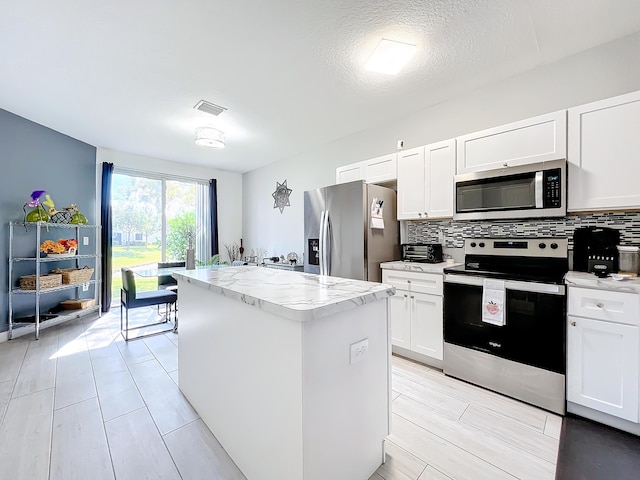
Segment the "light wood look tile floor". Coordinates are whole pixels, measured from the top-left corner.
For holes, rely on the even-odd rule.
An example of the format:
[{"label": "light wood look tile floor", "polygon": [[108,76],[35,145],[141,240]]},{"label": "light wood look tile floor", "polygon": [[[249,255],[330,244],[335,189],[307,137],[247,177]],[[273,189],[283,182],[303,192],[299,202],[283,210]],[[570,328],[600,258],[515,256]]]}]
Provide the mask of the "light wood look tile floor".
[{"label": "light wood look tile floor", "polygon": [[[29,335],[0,344],[0,477],[14,480],[157,479],[241,479],[245,478],[178,389],[177,357],[179,336],[173,332],[125,343],[119,334],[118,308],[100,318],[85,318],[42,330],[39,342]],[[371,476],[372,480],[554,479],[561,418],[525,404],[447,377],[440,372],[399,357],[393,357],[392,432],[387,443],[387,463]],[[153,313],[152,309],[131,310],[131,317],[143,321]]]}]

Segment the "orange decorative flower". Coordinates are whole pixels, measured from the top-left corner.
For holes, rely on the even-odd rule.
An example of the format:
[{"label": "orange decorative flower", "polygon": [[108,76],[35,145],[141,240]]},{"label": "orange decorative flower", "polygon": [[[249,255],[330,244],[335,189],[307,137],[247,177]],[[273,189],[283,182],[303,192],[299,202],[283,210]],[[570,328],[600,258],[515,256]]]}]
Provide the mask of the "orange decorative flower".
[{"label": "orange decorative flower", "polygon": [[58,254],[67,252],[71,248],[77,248],[78,242],[74,239],[59,239],[57,243],[51,240],[46,240],[42,243],[40,247],[40,251],[49,254]]}]

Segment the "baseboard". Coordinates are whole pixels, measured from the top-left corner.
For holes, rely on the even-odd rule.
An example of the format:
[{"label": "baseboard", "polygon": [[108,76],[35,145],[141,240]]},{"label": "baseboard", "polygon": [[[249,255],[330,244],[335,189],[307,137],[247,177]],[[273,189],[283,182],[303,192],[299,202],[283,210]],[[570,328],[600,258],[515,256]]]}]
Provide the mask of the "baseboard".
[{"label": "baseboard", "polygon": [[432,367],[442,370],[443,366],[442,360],[440,360],[400,347],[396,346],[392,346],[392,352],[398,355]]},{"label": "baseboard", "polygon": [[623,431],[637,435],[640,435],[640,424],[636,423],[602,412],[568,401],[567,402],[567,412],[571,413],[578,416],[586,418]]}]

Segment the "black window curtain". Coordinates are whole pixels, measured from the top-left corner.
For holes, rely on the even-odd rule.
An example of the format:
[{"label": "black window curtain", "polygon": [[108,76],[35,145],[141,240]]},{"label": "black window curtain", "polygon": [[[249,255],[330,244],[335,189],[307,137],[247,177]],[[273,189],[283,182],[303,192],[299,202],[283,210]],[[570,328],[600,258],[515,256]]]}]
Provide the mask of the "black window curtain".
[{"label": "black window curtain", "polygon": [[218,238],[217,206],[217,179],[211,179],[209,183],[209,192],[210,214],[211,230],[211,256],[215,255],[219,253]]},{"label": "black window curtain", "polygon": [[112,272],[112,227],[111,196],[112,178],[114,167],[113,163],[108,163],[104,162],[102,166],[101,210],[101,262],[102,284],[101,300],[102,312],[108,312],[111,306]]}]

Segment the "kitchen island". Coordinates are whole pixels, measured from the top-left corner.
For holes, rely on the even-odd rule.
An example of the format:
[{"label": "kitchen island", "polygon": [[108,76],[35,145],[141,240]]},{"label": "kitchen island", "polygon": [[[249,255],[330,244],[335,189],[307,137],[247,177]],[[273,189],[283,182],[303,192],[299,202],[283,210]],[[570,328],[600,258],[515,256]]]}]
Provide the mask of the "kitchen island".
[{"label": "kitchen island", "polygon": [[180,327],[179,384],[181,390],[233,460],[248,479],[298,480],[366,480],[384,460],[384,440],[390,429],[390,337],[387,300],[395,292],[393,287],[381,284],[256,267],[242,266],[213,270],[193,270],[173,274],[178,279]]}]

